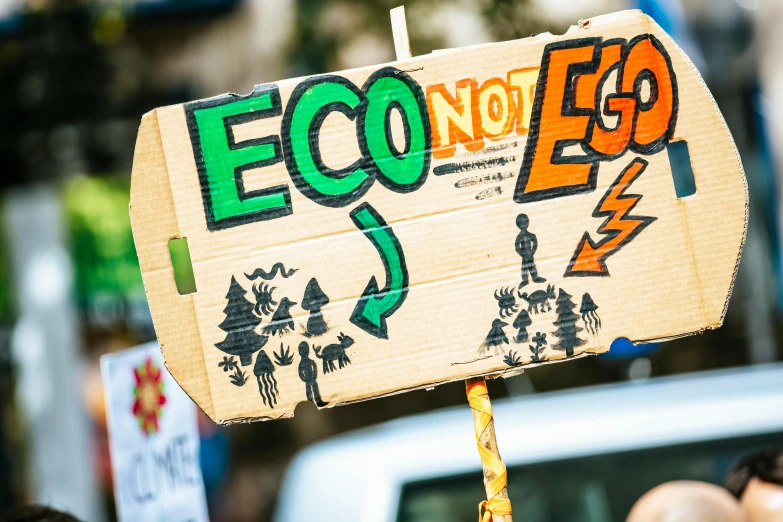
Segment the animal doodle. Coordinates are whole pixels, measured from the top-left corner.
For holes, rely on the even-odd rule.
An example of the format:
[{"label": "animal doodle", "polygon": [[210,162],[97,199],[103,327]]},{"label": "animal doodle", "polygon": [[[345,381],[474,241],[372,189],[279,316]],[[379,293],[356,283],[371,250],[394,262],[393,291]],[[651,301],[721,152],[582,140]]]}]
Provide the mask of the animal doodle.
[{"label": "animal doodle", "polygon": [[317,379],[317,364],[309,356],[309,347],[307,342],[304,341],[299,344],[298,350],[301,358],[298,369],[299,379],[305,383],[307,399],[315,404],[319,407],[325,407],[328,403],[323,401],[320,395]]},{"label": "animal doodle", "polygon": [[538,290],[529,295],[525,292],[519,294],[520,298],[528,302],[527,312],[533,312],[536,314],[545,312],[552,309],[549,300],[555,298],[554,286],[550,284],[547,286],[547,290]]},{"label": "animal doodle", "polygon": [[277,397],[279,393],[276,380],[274,376],[275,367],[266,353],[262,350],[258,354],[253,370],[258,382],[259,392],[265,405],[273,407],[277,404]]},{"label": "animal doodle", "polygon": [[277,309],[274,313],[269,324],[266,325],[263,329],[263,333],[270,335],[277,335],[282,336],[288,333],[294,329],[294,324],[290,312],[290,308],[298,303],[290,301],[287,297],[283,297]]},{"label": "animal doodle", "polygon": [[322,359],[323,363],[323,373],[329,373],[336,370],[335,360],[341,369],[351,363],[350,359],[346,353],[346,349],[354,344],[354,340],[341,332],[338,336],[338,343],[327,345],[322,352],[320,347],[313,347],[315,353],[318,358]]},{"label": "animal doodle", "polygon": [[494,354],[496,355],[503,352],[503,344],[508,344],[509,342],[503,328],[509,324],[499,319],[495,319],[492,324],[492,326],[485,339],[479,349],[480,354],[491,351],[489,350],[494,348]]},{"label": "animal doodle", "polygon": [[511,289],[509,288],[502,288],[495,291],[495,299],[497,300],[500,311],[500,316],[503,318],[509,317],[518,311],[515,298]]},{"label": "animal doodle", "polygon": [[292,269],[286,270],[282,262],[279,262],[274,264],[271,270],[267,272],[260,268],[258,268],[251,274],[244,274],[249,280],[253,281],[260,277],[261,278],[268,281],[273,279],[278,275],[278,271],[283,278],[288,278],[298,271],[298,269]]},{"label": "animal doodle", "polygon": [[256,303],[254,309],[257,316],[268,315],[272,312],[272,307],[278,304],[277,301],[273,301],[273,293],[276,287],[269,287],[267,284],[253,285],[253,292],[256,298]]},{"label": "animal doodle", "polygon": [[581,304],[580,309],[581,316],[589,333],[595,336],[601,327],[601,320],[597,313],[598,306],[594,302],[589,293],[584,293]]}]

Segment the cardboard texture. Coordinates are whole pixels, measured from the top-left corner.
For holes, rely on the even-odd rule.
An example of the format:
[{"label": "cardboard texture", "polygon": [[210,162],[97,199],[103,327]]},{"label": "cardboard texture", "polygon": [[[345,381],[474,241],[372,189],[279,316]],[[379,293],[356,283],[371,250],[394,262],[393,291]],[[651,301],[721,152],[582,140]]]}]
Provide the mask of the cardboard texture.
[{"label": "cardboard texture", "polygon": [[[560,36],[546,34],[515,41],[444,51],[384,65],[257,86],[249,96],[229,95],[154,110],[142,118],[134,162],[130,207],[134,234],[151,311],[167,367],[182,387],[211,418],[220,423],[291,416],[300,401],[332,406],[475,376],[511,375],[528,366],[604,352],[618,336],[637,342],[683,336],[721,325],[745,237],[748,198],[740,158],[720,112],[691,61],[653,21],[636,10],[589,19]],[[171,238],[188,238],[197,292],[178,295],[167,245]],[[696,193],[678,199],[671,167],[692,169]],[[669,154],[673,142],[688,154]]]}]

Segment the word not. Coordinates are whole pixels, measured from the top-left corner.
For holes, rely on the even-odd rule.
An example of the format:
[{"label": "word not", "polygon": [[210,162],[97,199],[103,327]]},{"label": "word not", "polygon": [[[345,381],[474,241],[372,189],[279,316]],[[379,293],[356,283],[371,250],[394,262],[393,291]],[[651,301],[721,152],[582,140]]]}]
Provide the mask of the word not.
[{"label": "word not", "polygon": [[[670,57],[661,42],[651,34],[643,34],[627,42],[623,39],[613,39],[602,42],[600,38],[585,38],[548,44],[544,49],[531,120],[529,135],[514,197],[515,202],[522,203],[593,191],[595,187],[599,162],[617,158],[627,150],[646,155],[661,151],[673,136],[678,110],[678,87]],[[613,73],[617,78],[612,92],[603,97],[603,91]],[[567,154],[565,149],[578,144],[584,154]],[[617,117],[616,127],[608,128],[603,116]]]},{"label": "word not", "polygon": [[463,79],[456,82],[453,96],[443,83],[427,86],[427,105],[432,131],[432,153],[434,158],[447,158],[455,155],[457,142],[471,152],[481,151],[485,145],[484,138],[495,141],[502,139],[514,131],[519,137],[527,134],[533,106],[534,91],[539,74],[539,68],[509,70],[506,81],[500,78],[490,78],[480,85],[472,78]]}]

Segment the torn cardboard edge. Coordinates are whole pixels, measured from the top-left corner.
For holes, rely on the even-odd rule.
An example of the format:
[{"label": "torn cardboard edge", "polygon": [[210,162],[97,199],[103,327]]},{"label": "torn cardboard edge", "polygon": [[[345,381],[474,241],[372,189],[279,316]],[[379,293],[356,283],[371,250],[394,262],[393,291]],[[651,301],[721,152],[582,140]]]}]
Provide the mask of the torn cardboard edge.
[{"label": "torn cardboard edge", "polygon": [[[215,420],[215,410],[212,401],[212,391],[206,368],[193,295],[179,295],[174,284],[173,270],[167,249],[169,240],[181,237],[168,171],[167,157],[158,119],[158,108],[143,116],[139,132],[133,169],[130,212],[138,226],[134,228],[134,236],[144,277],[145,289],[152,286],[165,289],[165,292],[156,292],[158,296],[166,295],[166,300],[160,299],[151,310],[166,365],[172,375],[209,417]],[[710,324],[704,309],[703,289],[699,287],[706,326],[695,331],[658,339],[631,340],[634,344],[679,338],[719,327],[725,316],[747,233],[748,201],[747,183],[736,146],[732,143],[745,190],[744,226],[741,243],[719,320]],[[430,389],[440,384],[484,375],[477,373],[446,380],[431,382],[370,397],[342,401],[338,398],[332,398],[329,407],[397,394],[419,389]],[[524,369],[564,361],[559,360],[525,364],[523,368],[511,368],[486,374],[487,378],[504,377],[523,373]],[[296,406],[276,417],[263,416],[216,420],[220,424],[227,424],[292,417]],[[591,26],[591,20],[572,27],[562,36],[538,35],[533,39],[550,40],[576,36],[575,33]],[[727,126],[701,76],[696,73],[697,77],[719,116],[725,133],[730,136]],[[191,357],[172,352],[186,347],[195,348]],[[673,45],[687,64],[696,69],[679,46]],[[646,17],[649,33],[655,33],[657,26]],[[688,225],[687,205],[682,204],[683,220]],[[599,347],[576,357],[581,357],[602,352]],[[176,347],[167,346],[168,338],[177,339]],[[189,343],[182,340],[182,331],[188,333]],[[699,267],[694,265],[694,272],[699,275]],[[693,245],[689,243],[694,264]],[[443,52],[458,52],[460,48]],[[152,193],[157,199],[150,200]],[[156,216],[152,220],[145,216]],[[138,197],[143,192],[144,198]]]}]

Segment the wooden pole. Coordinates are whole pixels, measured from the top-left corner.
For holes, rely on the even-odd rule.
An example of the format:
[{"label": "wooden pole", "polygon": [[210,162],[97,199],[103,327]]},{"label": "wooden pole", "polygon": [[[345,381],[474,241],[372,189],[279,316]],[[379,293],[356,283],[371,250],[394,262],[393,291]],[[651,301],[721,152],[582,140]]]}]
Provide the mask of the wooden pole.
[{"label": "wooden pole", "polygon": [[487,496],[486,510],[492,513],[492,522],[512,522],[511,505],[508,496],[506,482],[506,468],[500,456],[497,444],[491,405],[486,386],[486,382],[483,376],[466,380],[466,391],[472,411],[477,444],[482,463],[485,489]]},{"label": "wooden pole", "polygon": [[[506,479],[506,469],[498,451],[491,405],[486,386],[486,380],[482,377],[466,380],[466,391],[468,400],[472,410],[478,448],[482,463],[487,500],[484,504],[485,514],[483,520],[488,521],[487,513],[492,513],[491,518],[492,522],[512,522],[511,507],[507,492]],[[404,6],[393,8],[390,12],[394,43],[397,60],[404,60],[413,57],[411,53]]]}]

